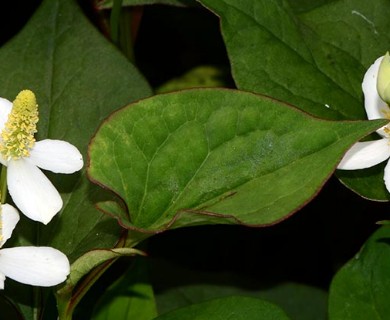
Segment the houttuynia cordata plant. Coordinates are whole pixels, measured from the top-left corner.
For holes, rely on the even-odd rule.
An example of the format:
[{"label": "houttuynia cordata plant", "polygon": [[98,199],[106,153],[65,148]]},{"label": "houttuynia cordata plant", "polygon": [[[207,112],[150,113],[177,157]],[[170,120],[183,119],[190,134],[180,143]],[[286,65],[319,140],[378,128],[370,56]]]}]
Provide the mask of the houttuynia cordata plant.
[{"label": "houttuynia cordata plant", "polygon": [[0,44],[0,318],[33,320],[106,319],[168,320],[179,319],[371,320],[390,318],[390,236],[388,204],[390,197],[390,40],[389,1],[382,0],[116,0],[18,0],[4,6]]}]

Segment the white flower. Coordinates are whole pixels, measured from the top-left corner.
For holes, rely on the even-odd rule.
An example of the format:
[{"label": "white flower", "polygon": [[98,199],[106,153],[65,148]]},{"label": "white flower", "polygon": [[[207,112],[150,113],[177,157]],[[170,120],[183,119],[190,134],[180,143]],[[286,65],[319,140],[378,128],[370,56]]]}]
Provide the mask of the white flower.
[{"label": "white flower", "polygon": [[34,138],[38,116],[37,106],[34,94],[28,90],[24,90],[18,95],[13,103],[0,97],[0,163],[7,166],[7,184],[9,192],[15,204],[21,212],[31,219],[46,224],[50,222],[54,215],[61,210],[63,203],[60,195],[48,178],[42,172],[39,168],[57,173],[63,173],[68,174],[73,173],[81,169],[83,165],[82,156],[76,147],[66,141],[46,139],[36,142]]},{"label": "white flower", "polygon": [[[19,282],[36,286],[53,286],[65,281],[66,278],[70,271],[70,266],[67,257],[61,252],[56,249],[49,247],[33,247],[35,246],[25,247],[17,247],[0,249],[0,289],[4,289],[4,283],[6,276]],[[19,215],[16,209],[6,203],[0,206],[0,248],[11,235],[14,228],[19,220]]]},{"label": "white flower", "polygon": [[[348,170],[352,170],[368,168],[376,165],[386,160],[390,157],[390,125],[387,125],[377,130],[377,133],[383,138],[378,140],[362,142],[358,142],[349,149],[338,166],[338,169]],[[381,91],[381,95],[384,96],[384,91],[387,87],[388,80],[383,77],[383,73],[388,73],[388,70],[382,70],[388,67],[387,59],[390,59],[388,55],[378,58],[370,67],[365,74],[362,85],[364,96],[364,103],[366,112],[369,120],[385,118],[390,120],[390,109],[386,102],[384,102],[378,93],[378,87]],[[384,176],[384,180],[387,190],[390,190],[390,161],[385,165]],[[379,69],[381,74],[381,83],[377,84]],[[380,65],[385,58],[384,64]]]}]

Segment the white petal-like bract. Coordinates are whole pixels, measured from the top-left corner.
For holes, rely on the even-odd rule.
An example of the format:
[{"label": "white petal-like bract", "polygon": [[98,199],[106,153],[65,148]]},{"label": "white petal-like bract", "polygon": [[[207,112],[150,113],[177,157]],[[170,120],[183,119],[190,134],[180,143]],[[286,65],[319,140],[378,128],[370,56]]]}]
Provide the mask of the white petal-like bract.
[{"label": "white petal-like bract", "polygon": [[388,191],[390,192],[390,162],[389,160],[385,167],[384,172],[384,179],[385,185]]},{"label": "white petal-like bract", "polygon": [[12,109],[13,104],[9,100],[2,98],[0,98],[0,132],[3,130],[8,119],[8,117]]},{"label": "white petal-like bract", "polygon": [[6,278],[4,274],[0,272],[0,289],[3,290],[4,288],[4,283]]},{"label": "white petal-like bract", "polygon": [[55,214],[57,214],[61,209],[63,204],[61,196],[47,177],[43,174],[41,170],[24,158],[16,160],[10,161],[8,165],[7,176],[7,181],[9,192],[15,204],[19,209],[23,213],[32,220],[39,221],[45,224],[49,223]]},{"label": "white petal-like bract", "polygon": [[362,169],[371,167],[384,161],[390,157],[390,150],[389,139],[383,138],[378,140],[372,141],[358,142],[351,147],[344,156],[342,160],[337,167],[338,169],[349,170]]},{"label": "white petal-like bract", "polygon": [[19,282],[30,285],[47,287],[57,285],[65,280],[70,271],[70,267],[68,259],[63,253],[56,249],[49,247],[18,247],[2,249],[0,251],[0,275],[2,274]]},{"label": "white petal-like bract", "polygon": [[[0,135],[5,126],[6,121],[7,122],[10,111],[11,112],[13,104],[9,100],[2,98],[0,98]],[[7,165],[7,161],[0,155],[0,163],[3,165]],[[0,141],[2,141],[1,136],[0,137]]]},{"label": "white petal-like bract", "polygon": [[18,222],[19,222],[20,218],[17,210],[12,206],[8,204],[2,204],[0,209],[1,211],[1,233],[2,231],[0,242],[0,249],[6,241],[10,238],[15,227]]},{"label": "white petal-like bract", "polygon": [[30,152],[30,156],[27,159],[42,169],[51,171],[55,173],[59,173],[70,174],[80,170],[83,166],[83,157],[77,148],[68,142],[67,141],[46,139],[36,142]]}]

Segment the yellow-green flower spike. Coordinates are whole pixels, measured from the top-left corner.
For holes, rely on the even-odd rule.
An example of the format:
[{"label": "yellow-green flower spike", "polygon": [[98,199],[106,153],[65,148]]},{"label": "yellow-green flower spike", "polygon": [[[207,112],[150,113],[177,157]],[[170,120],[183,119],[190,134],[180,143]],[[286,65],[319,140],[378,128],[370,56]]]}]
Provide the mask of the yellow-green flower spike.
[{"label": "yellow-green flower spike", "polygon": [[390,102],[390,57],[389,52],[387,52],[381,61],[378,73],[377,82],[377,90],[379,95],[383,101],[385,101],[388,105]]},{"label": "yellow-green flower spike", "polygon": [[18,94],[13,103],[12,109],[8,117],[5,127],[1,133],[2,143],[0,146],[0,151],[6,160],[15,160],[24,157],[28,157],[30,154],[30,150],[33,146],[35,142],[34,134],[37,132],[36,125],[39,119],[38,114],[38,107],[35,95],[31,90],[23,90]]}]

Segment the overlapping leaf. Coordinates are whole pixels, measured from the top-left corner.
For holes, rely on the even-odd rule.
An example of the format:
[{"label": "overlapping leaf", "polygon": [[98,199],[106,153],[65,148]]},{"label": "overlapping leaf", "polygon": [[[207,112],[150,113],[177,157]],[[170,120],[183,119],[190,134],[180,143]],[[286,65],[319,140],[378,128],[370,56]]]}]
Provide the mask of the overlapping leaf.
[{"label": "overlapping leaf", "polygon": [[92,142],[89,151],[90,158],[88,172],[93,180],[118,194],[124,201],[130,214],[130,218],[119,210],[112,212],[124,227],[154,232],[171,227],[216,223],[239,223],[253,225],[268,225],[284,219],[306,203],[316,194],[333,171],[345,151],[357,140],[385,121],[373,122],[335,122],[316,119],[277,101],[244,92],[216,89],[202,89],[155,96],[127,107],[113,114],[101,127]]},{"label": "overlapping leaf", "polygon": [[182,308],[157,317],[155,320],[188,320],[192,319],[205,320],[233,319],[240,320],[288,320],[289,318],[280,308],[273,304],[262,300],[248,297],[238,296],[230,296],[232,297],[219,298]]},{"label": "overlapping leaf", "polygon": [[[327,294],[323,291],[317,288],[294,283],[285,283],[268,288],[264,290],[245,289],[227,284],[222,285],[208,284],[203,284],[185,285],[171,288],[157,295],[156,298],[160,314],[182,307],[216,298],[234,295],[247,296],[262,299],[276,304],[282,308],[292,319],[309,320],[323,320],[327,319]],[[191,273],[188,278],[194,278]],[[229,274],[230,277],[235,277]]]},{"label": "overlapping leaf", "polygon": [[[311,3],[313,10],[307,11],[310,6],[302,2],[294,4],[295,10],[305,12],[300,15],[296,14],[285,0],[252,0],[246,1],[224,0],[199,0],[221,18],[222,31],[230,60],[234,79],[238,88],[268,95],[290,103],[312,114],[329,119],[362,119],[366,117],[363,106],[361,83],[365,71],[376,59],[387,51],[390,38],[388,33],[390,23],[386,13],[390,10],[390,2],[383,0],[372,2],[361,0],[321,1],[326,5],[318,6],[319,1]],[[388,200],[390,196],[383,185],[383,173],[377,170],[370,170],[349,174],[341,173],[340,177],[345,184],[364,197],[379,200]],[[367,188],[367,184],[374,185],[373,189]]]},{"label": "overlapping leaf", "polygon": [[390,293],[390,227],[384,226],[371,236],[360,252],[345,265],[336,275],[331,286],[329,302],[329,319],[334,320],[345,320],[386,319],[390,313],[390,306],[388,302],[388,298]]},{"label": "overlapping leaf", "polygon": [[129,319],[150,320],[157,316],[157,310],[153,290],[148,277],[148,267],[145,262],[139,259],[135,259],[131,267],[118,279],[111,285],[96,305],[93,315],[91,319],[95,320],[116,319]]},{"label": "overlapping leaf", "polygon": [[365,70],[375,59],[386,51],[389,37],[386,31],[390,25],[383,13],[389,5],[387,1],[372,2],[347,0],[332,2],[299,16],[294,14],[287,2],[281,0],[269,1],[230,1],[201,0],[201,1],[221,18],[222,31],[231,62],[234,78],[238,87],[264,94],[292,103],[309,112],[324,117],[365,118],[361,100],[361,81]]}]

